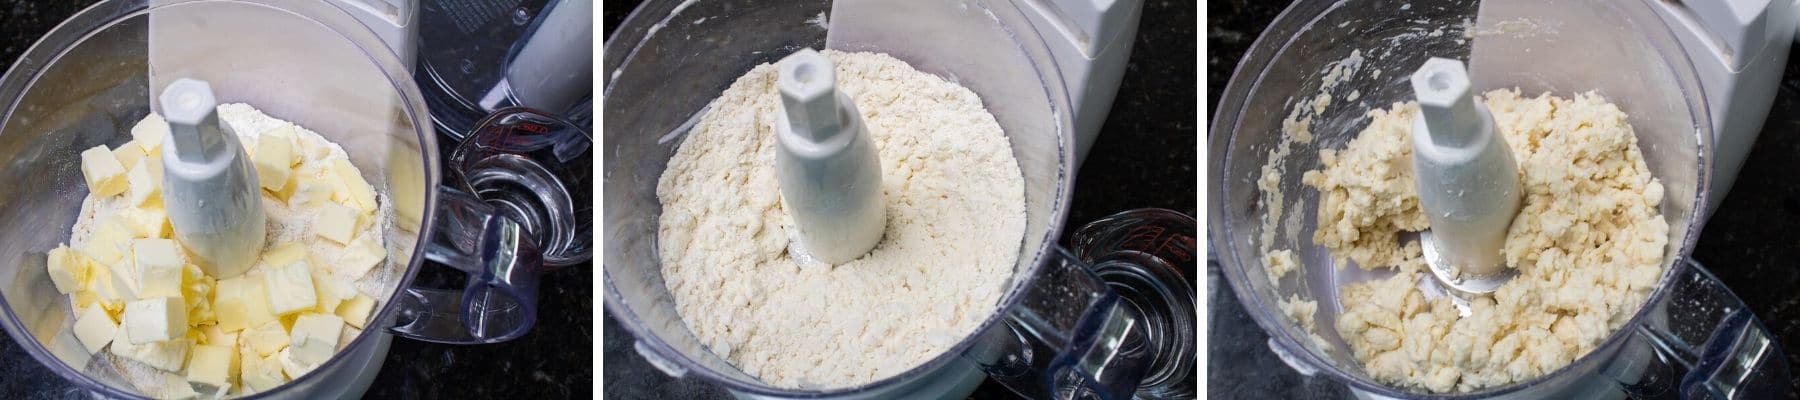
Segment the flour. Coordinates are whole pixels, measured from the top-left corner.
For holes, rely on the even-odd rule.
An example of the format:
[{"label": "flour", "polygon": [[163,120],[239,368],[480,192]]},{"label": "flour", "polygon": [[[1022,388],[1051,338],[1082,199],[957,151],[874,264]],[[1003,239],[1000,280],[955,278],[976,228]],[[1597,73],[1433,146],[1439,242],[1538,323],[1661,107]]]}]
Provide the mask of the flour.
[{"label": "flour", "polygon": [[[303,207],[294,207],[264,191],[262,195],[263,209],[267,222],[265,250],[293,242],[305,243],[308,253],[320,262],[335,263],[345,251],[344,247],[325,240],[317,240],[312,225],[314,214]],[[331,151],[322,158],[305,160],[297,173],[324,173],[322,161],[349,156],[340,146],[305,128],[267,115],[246,104],[237,103],[218,106],[218,117],[238,134],[240,143],[245,149],[253,149],[264,132],[291,125],[296,140],[318,141]],[[104,357],[126,380],[143,393],[163,397],[180,389],[171,383],[187,384],[186,378],[170,379],[173,374],[103,351],[95,355]],[[125,197],[113,196],[98,198],[90,194],[83,200],[80,212],[68,241],[71,248],[79,248],[87,245],[98,222],[131,206]],[[334,279],[378,301],[377,307],[395,288],[403,271],[390,256],[361,277],[328,275],[326,279]],[[381,245],[387,245],[382,230],[393,223],[393,209],[386,194],[378,192],[378,206],[374,222],[355,235],[368,235]],[[259,262],[245,273],[251,275],[274,267]],[[185,262],[193,263],[183,251],[180,255]],[[99,367],[96,362],[88,368],[91,373]],[[79,306],[72,305],[70,309],[79,310]],[[344,266],[334,265],[331,270]]]},{"label": "flour", "polygon": [[658,238],[663,275],[684,323],[713,351],[746,372],[776,386],[803,388],[841,387],[871,382],[903,372],[950,348],[991,315],[1012,274],[1025,226],[1023,176],[1000,126],[973,92],[883,54],[826,52],[837,66],[839,90],[853,99],[865,119],[881,160],[888,223],[882,240],[868,256],[836,266],[796,262],[788,250],[795,230],[780,198],[775,169],[775,118],[781,118],[774,65],[759,65],[728,87],[678,149],[658,182],[657,195],[663,207]]}]

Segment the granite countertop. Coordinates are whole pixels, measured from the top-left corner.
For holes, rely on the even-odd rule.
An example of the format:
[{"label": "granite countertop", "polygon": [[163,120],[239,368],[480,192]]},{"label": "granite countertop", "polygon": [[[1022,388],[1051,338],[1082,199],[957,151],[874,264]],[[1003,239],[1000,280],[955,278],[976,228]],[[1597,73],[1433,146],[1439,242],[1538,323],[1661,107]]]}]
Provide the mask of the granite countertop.
[{"label": "granite countertop", "polygon": [[[1192,3],[1183,1],[1147,1],[1126,74],[1096,144],[1079,173],[1063,240],[1076,227],[1117,212],[1135,208],[1162,207],[1194,215],[1196,202],[1196,113],[1194,77],[1196,11]],[[610,399],[725,399],[729,395],[718,387],[692,378],[672,379],[647,364],[632,348],[634,339],[610,315],[606,318],[603,353],[605,391]],[[616,1],[607,3],[603,12],[604,32],[613,32],[639,1]],[[992,381],[987,381],[970,397],[975,398],[1017,398],[1014,394]]]},{"label": "granite countertop", "polygon": [[[568,267],[544,276],[539,295],[539,318],[534,329],[522,338],[502,344],[461,346],[437,344],[395,338],[384,362],[384,367],[364,396],[372,398],[553,398],[588,397],[592,391],[593,378],[591,348],[594,336],[591,318],[594,301],[592,263]],[[42,35],[91,1],[44,1],[0,0],[0,71],[5,68]],[[0,399],[85,399],[93,396],[54,375],[50,370],[30,357],[9,335],[0,339]],[[461,282],[445,266],[431,265],[418,276],[419,283],[436,285]]]},{"label": "granite countertop", "polygon": [[[1765,324],[1785,351],[1788,365],[1800,365],[1800,297],[1793,295],[1800,286],[1800,269],[1791,264],[1800,257],[1800,186],[1792,182],[1793,171],[1800,170],[1800,115],[1800,61],[1790,56],[1772,111],[1739,174],[1733,189],[1705,226],[1692,255],[1730,287]],[[1214,365],[1206,378],[1212,395],[1222,398],[1348,398],[1345,385],[1320,377],[1303,377],[1282,363],[1266,346],[1267,336],[1244,310],[1230,288],[1219,276],[1217,264],[1207,267],[1212,284],[1208,354]],[[1210,2],[1207,27],[1209,104],[1216,104],[1241,56],[1269,23],[1291,2],[1230,0]],[[1800,379],[1790,380],[1788,398],[1797,397]],[[1219,368],[1220,360],[1230,360],[1229,368]],[[1798,47],[1789,54],[1800,54]]]}]

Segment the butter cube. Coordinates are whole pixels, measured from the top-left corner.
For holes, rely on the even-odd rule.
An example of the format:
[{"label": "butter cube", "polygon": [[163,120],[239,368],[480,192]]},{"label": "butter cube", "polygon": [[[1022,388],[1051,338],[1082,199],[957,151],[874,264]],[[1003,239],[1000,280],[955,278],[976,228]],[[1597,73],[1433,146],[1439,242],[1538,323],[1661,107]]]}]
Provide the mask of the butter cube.
[{"label": "butter cube", "polygon": [[274,268],[266,271],[264,283],[268,293],[269,303],[274,314],[280,316],[286,315],[296,312],[312,309],[316,306],[318,299],[311,275],[310,268],[306,262],[295,262],[284,267]]},{"label": "butter cube", "polygon": [[123,298],[127,301],[141,299],[146,297],[139,294],[140,290],[139,281],[136,279],[137,273],[134,267],[134,262],[128,259],[111,266],[111,282],[113,287],[123,294]]},{"label": "butter cube", "polygon": [[279,315],[273,311],[263,274],[252,275],[244,288],[243,297],[246,308],[247,321],[250,326],[257,326],[278,319]]},{"label": "butter cube", "polygon": [[96,306],[100,299],[97,293],[86,289],[87,281],[82,283],[83,288],[72,293],[69,296],[74,309],[80,309],[92,306]]},{"label": "butter cube", "polygon": [[289,379],[282,373],[282,366],[274,355],[266,356],[258,355],[253,352],[240,352],[240,379],[243,386],[255,392],[267,391],[286,383]]},{"label": "butter cube", "polygon": [[166,121],[158,114],[151,113],[131,128],[132,142],[136,143],[142,152],[148,155],[155,156],[160,154],[160,150],[165,138],[170,134],[170,128]]},{"label": "butter cube", "polygon": [[317,172],[310,169],[302,169],[294,175],[292,192],[286,198],[290,207],[296,207],[308,204],[321,204],[330,201],[334,189],[333,185],[317,177]]},{"label": "butter cube", "polygon": [[233,278],[218,281],[212,306],[217,323],[216,328],[224,332],[234,332],[250,327],[249,318],[244,295],[247,277],[242,276]]},{"label": "butter cube", "polygon": [[151,168],[146,165],[147,160],[139,160],[127,174],[128,190],[127,196],[128,204],[138,206],[153,204],[159,204],[161,200],[160,190],[161,182],[154,176]]},{"label": "butter cube", "polygon": [[131,344],[129,338],[136,335],[130,332],[133,328],[130,323],[120,325],[118,332],[111,343],[110,351],[114,354],[124,358],[136,361],[164,371],[177,372],[183,367],[189,351],[193,344],[191,340],[184,337],[178,339],[140,344]]},{"label": "butter cube", "polygon": [[100,351],[117,336],[118,324],[105,310],[97,306],[83,308],[77,319],[73,328],[74,333],[79,342],[84,346],[90,355]]},{"label": "butter cube", "polygon": [[290,340],[287,332],[279,321],[271,321],[244,332],[240,337],[240,341],[247,344],[261,356],[267,356],[288,346]]},{"label": "butter cube", "polygon": [[79,290],[83,282],[88,278],[88,263],[76,252],[72,251],[65,245],[60,245],[47,253],[47,272],[54,286],[59,293],[66,294]]},{"label": "butter cube", "polygon": [[218,281],[213,302],[214,313],[221,329],[228,332],[232,332],[258,326],[278,318],[270,309],[262,275],[254,274]]},{"label": "butter cube", "polygon": [[132,344],[142,344],[184,338],[188,330],[186,307],[182,299],[178,297],[153,297],[128,303],[125,308],[123,325],[129,326],[133,334],[129,339]]},{"label": "butter cube", "polygon": [[378,241],[378,237],[370,234],[362,234],[348,244],[336,263],[337,273],[350,278],[359,278],[365,275],[376,266],[380,264],[387,256],[387,251]]},{"label": "butter cube", "polygon": [[81,169],[91,192],[98,197],[106,197],[116,195],[124,192],[128,185],[125,168],[105,145],[100,145],[81,152],[82,163]]},{"label": "butter cube", "polygon": [[292,242],[275,246],[261,255],[259,259],[260,263],[266,266],[275,267],[288,265],[302,260],[307,255],[305,246],[300,242]]},{"label": "butter cube", "polygon": [[162,378],[164,382],[161,393],[155,397],[165,400],[186,400],[197,399],[200,394],[194,390],[185,377],[177,374],[163,374]]},{"label": "butter cube", "polygon": [[218,388],[225,387],[232,382],[236,369],[236,352],[233,347],[213,345],[202,345],[193,347],[187,365],[186,381],[206,385],[211,388]]},{"label": "butter cube", "polygon": [[293,155],[290,139],[263,137],[256,145],[255,155],[251,157],[252,164],[256,170],[261,188],[273,191],[280,191],[282,187],[288,180],[291,170]]},{"label": "butter cube", "polygon": [[349,346],[363,331],[361,329],[350,327],[346,327],[340,335],[337,351],[341,351]]},{"label": "butter cube", "polygon": [[121,165],[127,167],[128,172],[134,169],[140,160],[146,160],[146,154],[138,144],[134,141],[130,141],[111,151]]},{"label": "butter cube", "polygon": [[364,328],[374,308],[375,301],[366,295],[358,294],[353,297],[341,303],[334,312],[349,325],[359,329]]},{"label": "butter cube", "polygon": [[330,170],[336,177],[333,200],[342,203],[353,206],[356,210],[366,213],[372,213],[376,208],[376,203],[374,190],[360,174],[354,165],[346,158],[333,158],[329,161]]},{"label": "butter cube", "polygon": [[317,209],[313,226],[315,231],[319,236],[333,241],[341,245],[348,244],[353,237],[358,216],[357,210],[337,204],[328,202],[320,205]]},{"label": "butter cube", "polygon": [[291,171],[286,181],[281,184],[278,190],[271,191],[276,200],[286,202],[291,199],[296,190],[296,185],[302,173]]},{"label": "butter cube", "polygon": [[124,260],[123,255],[124,247],[133,237],[132,230],[117,218],[105,218],[98,221],[86,244],[78,250],[82,252],[95,262],[106,265],[115,265]]},{"label": "butter cube", "polygon": [[[179,252],[181,251],[175,242],[169,239],[136,239],[132,243],[138,282],[137,294],[140,298],[161,297],[165,296],[179,298],[183,296],[182,292],[184,263]],[[187,308],[185,302],[179,309],[185,312]]]},{"label": "butter cube", "polygon": [[304,161],[303,149],[297,139],[297,132],[293,126],[285,124],[284,125],[264,131],[258,135],[259,139],[259,149],[262,141],[277,141],[282,142],[281,146],[288,148],[291,156],[287,167],[291,167]]},{"label": "butter cube", "polygon": [[301,154],[306,161],[313,161],[324,160],[330,156],[332,152],[331,146],[321,137],[316,134],[304,133],[300,133],[296,132],[294,140]]},{"label": "butter cube", "polygon": [[285,348],[273,357],[281,363],[284,372],[289,376],[296,378],[304,375],[310,372],[316,368],[318,364],[309,364],[296,360],[291,353],[294,349],[293,347]]},{"label": "butter cube", "polygon": [[182,293],[187,300],[190,325],[205,325],[210,326],[216,323],[216,313],[212,306],[217,281],[213,278],[205,275],[196,265],[186,264],[183,268],[183,280]]},{"label": "butter cube", "polygon": [[88,270],[90,274],[84,286],[98,298],[99,302],[105,306],[109,311],[118,312],[122,311],[124,303],[135,298],[128,297],[126,291],[118,288],[113,277],[110,269],[90,262]]},{"label": "butter cube", "polygon": [[205,325],[200,330],[205,340],[204,344],[218,346],[223,346],[231,348],[235,348],[238,343],[239,333],[234,331],[229,332],[215,325]]},{"label": "butter cube", "polygon": [[328,314],[334,314],[336,309],[342,301],[350,297],[353,290],[338,282],[336,278],[332,276],[327,272],[315,269],[312,273],[317,300],[313,312]]},{"label": "butter cube", "polygon": [[345,325],[345,321],[336,315],[308,313],[300,315],[290,332],[290,351],[295,360],[307,365],[316,366],[328,360],[335,352],[341,332]]},{"label": "butter cube", "polygon": [[160,204],[160,201],[150,201],[148,207],[133,207],[120,209],[116,219],[129,228],[133,237],[138,238],[169,238],[172,231],[166,211]]}]

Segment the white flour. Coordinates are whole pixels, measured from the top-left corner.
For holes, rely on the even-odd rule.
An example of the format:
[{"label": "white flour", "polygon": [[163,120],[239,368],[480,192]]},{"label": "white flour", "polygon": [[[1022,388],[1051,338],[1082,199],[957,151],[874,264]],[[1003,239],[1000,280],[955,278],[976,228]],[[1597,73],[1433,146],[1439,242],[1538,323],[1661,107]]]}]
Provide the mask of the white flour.
[{"label": "white flour", "polygon": [[[339,259],[345,248],[325,240],[316,240],[311,224],[315,216],[303,207],[293,207],[265,192],[262,197],[265,216],[269,224],[266,231],[267,248],[294,242],[305,243],[308,253],[322,262],[332,262]],[[263,132],[285,126],[293,126],[296,137],[322,140],[332,153],[325,159],[345,158],[349,155],[338,145],[303,127],[267,115],[246,104],[236,103],[218,106],[220,120],[234,128],[244,149],[253,148]],[[86,245],[96,224],[102,217],[114,214],[130,206],[126,197],[114,196],[98,199],[90,194],[83,201],[79,217],[72,229],[69,246],[77,249]],[[185,379],[167,380],[165,376],[171,374],[138,362],[125,359],[105,350],[95,355],[102,356],[134,386],[143,393],[153,395],[166,392],[169,382],[186,383]],[[390,256],[361,277],[331,276],[354,287],[361,293],[377,300],[377,308],[384,305],[388,294],[392,292],[403,272]],[[378,205],[374,222],[356,236],[369,235],[380,245],[388,245],[382,230],[393,223],[392,207],[386,193],[377,191]],[[245,274],[257,273],[271,267],[259,262]],[[308,160],[307,164],[321,165],[325,163]],[[187,254],[183,251],[180,256],[187,262]]]},{"label": "white flour", "polygon": [[1023,177],[1000,126],[974,93],[884,54],[826,52],[836,65],[839,89],[856,101],[879,151],[888,217],[883,239],[868,256],[836,266],[797,263],[788,252],[794,226],[780,199],[775,167],[775,118],[781,117],[774,65],[759,65],[728,87],[682,144],[659,180],[657,195],[663,207],[658,238],[662,272],[684,322],[708,348],[750,374],[777,386],[810,388],[851,386],[893,376],[947,350],[992,313],[1014,268],[1025,225]]}]

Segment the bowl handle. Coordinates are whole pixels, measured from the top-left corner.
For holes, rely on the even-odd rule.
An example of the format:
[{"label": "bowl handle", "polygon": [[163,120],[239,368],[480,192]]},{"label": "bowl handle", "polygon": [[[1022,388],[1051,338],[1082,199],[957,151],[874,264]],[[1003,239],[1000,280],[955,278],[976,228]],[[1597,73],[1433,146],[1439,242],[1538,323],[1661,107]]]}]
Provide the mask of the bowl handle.
[{"label": "bowl handle", "polygon": [[1634,337],[1606,370],[1626,392],[1638,398],[1735,399],[1785,397],[1790,375],[1785,357],[1774,337],[1745,304],[1718,279],[1698,263],[1688,260],[1688,264],[1672,282],[1671,292],[1652,307],[1651,318],[1633,329]]},{"label": "bowl handle", "polygon": [[462,291],[412,287],[399,296],[400,308],[391,332],[411,339],[450,344],[499,343],[522,336],[534,325],[540,274],[557,267],[587,262],[591,256],[591,181],[591,136],[578,125],[529,108],[506,108],[485,117],[452,154],[446,166],[448,177],[438,191],[435,222],[424,249],[426,258],[464,272],[468,281]]},{"label": "bowl handle", "polygon": [[425,249],[427,259],[467,273],[467,284],[461,291],[415,287],[407,288],[398,299],[400,308],[391,332],[410,339],[449,344],[499,343],[516,338],[529,331],[535,322],[538,274],[546,269],[536,242],[518,221],[499,215],[495,207],[475,196],[452,188],[440,188],[437,224]]},{"label": "bowl handle", "polygon": [[1193,291],[1195,264],[1194,219],[1169,210],[1145,209],[1115,214],[1080,228],[1072,237],[1073,252],[1058,247],[1030,284],[1015,295],[1023,296],[1006,318],[1006,329],[991,329],[980,352],[966,354],[995,380],[1028,398],[1082,398],[1088,396],[1104,399],[1159,398],[1187,398],[1195,395],[1195,300]]}]

